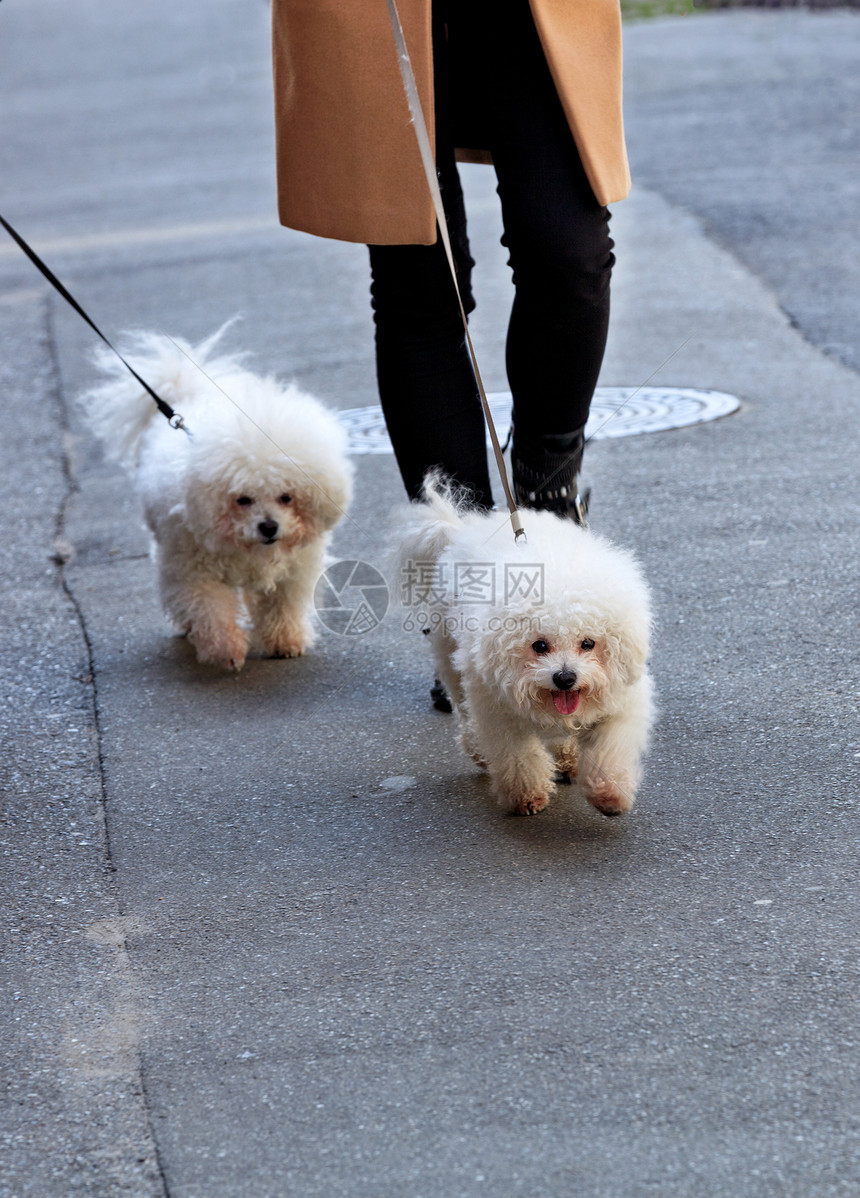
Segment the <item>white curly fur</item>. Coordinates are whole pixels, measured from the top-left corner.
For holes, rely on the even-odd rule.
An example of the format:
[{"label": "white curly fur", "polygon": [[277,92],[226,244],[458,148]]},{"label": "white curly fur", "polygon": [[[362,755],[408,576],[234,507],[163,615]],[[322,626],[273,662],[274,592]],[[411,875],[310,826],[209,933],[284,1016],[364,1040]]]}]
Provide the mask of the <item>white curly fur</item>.
[{"label": "white curly fur", "polygon": [[242,366],[242,356],[213,353],[226,326],[198,346],[152,333],[137,334],[126,356],[139,374],[183,416],[192,435],[171,428],[152,400],[114,355],[105,350],[96,359],[108,379],[81,397],[82,412],[109,452],[132,472],[153,539],[164,609],[178,630],[190,636],[199,660],[231,670],[240,670],[251,647],[276,658],[298,656],[313,642],[310,614],[314,586],[323,568],[326,545],[352,494],[352,467],[346,455],[346,435],[333,414],[295,386],[254,375]]},{"label": "white curly fur", "polygon": [[[515,543],[505,516],[464,510],[452,492],[431,477],[425,487],[426,502],[412,505],[400,557],[400,582],[408,578],[407,596],[419,623],[429,627],[438,673],[458,712],[464,749],[488,770],[501,805],[514,814],[534,814],[547,806],[557,769],[575,778],[591,804],[608,816],[629,810],[641,779],[641,761],[653,720],[652,682],[646,668],[651,624],[649,593],[633,555],[569,521],[545,512],[524,512],[528,543]],[[542,582],[527,593],[504,594],[522,567],[542,567]],[[473,563],[496,582],[492,598],[480,584],[463,587]],[[423,590],[414,583],[422,574],[416,564],[425,562]],[[432,574],[434,597],[427,595]]]}]

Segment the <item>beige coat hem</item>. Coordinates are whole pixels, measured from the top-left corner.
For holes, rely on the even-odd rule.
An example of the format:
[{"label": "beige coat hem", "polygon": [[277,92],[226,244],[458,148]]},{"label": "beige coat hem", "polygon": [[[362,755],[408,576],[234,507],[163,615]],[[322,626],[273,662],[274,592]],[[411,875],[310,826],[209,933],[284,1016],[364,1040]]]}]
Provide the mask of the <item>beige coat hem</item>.
[{"label": "beige coat hem", "polygon": [[[283,225],[324,237],[373,244],[432,244],[436,238],[435,216],[400,75],[385,0],[272,0],[276,143],[279,217]],[[598,201],[606,205],[626,197],[630,183],[621,111],[621,20],[618,0],[530,0],[537,30],[587,176]],[[433,126],[431,0],[397,0],[431,138]],[[460,161],[490,161],[488,152],[476,147],[457,152]]]}]

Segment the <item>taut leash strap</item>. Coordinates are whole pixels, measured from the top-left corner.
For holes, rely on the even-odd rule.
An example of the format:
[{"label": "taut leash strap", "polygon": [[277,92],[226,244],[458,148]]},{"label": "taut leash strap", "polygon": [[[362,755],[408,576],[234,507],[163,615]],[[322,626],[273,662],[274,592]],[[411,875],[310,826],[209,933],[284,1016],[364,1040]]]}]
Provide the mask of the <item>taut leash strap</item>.
[{"label": "taut leash strap", "polygon": [[164,400],[156,392],[134,369],[103,333],[57,277],[29,245],[0,214],[0,223],[32,262],[59,293],[86,322],[98,336],[119,359],[155,402],[161,412],[168,420],[174,428],[180,428],[189,433],[181,416]]},{"label": "taut leash strap", "polygon": [[438,181],[434,156],[416,82],[397,7],[396,0],[387,0],[390,18],[396,46],[399,66],[434,207],[439,233],[445,249],[465,334],[466,341],[485,418],[510,513],[511,522],[516,539],[526,536],[522,519],[511,490],[504,460],[479,368],[457,279],[455,263],[449,237],[445,213]]}]

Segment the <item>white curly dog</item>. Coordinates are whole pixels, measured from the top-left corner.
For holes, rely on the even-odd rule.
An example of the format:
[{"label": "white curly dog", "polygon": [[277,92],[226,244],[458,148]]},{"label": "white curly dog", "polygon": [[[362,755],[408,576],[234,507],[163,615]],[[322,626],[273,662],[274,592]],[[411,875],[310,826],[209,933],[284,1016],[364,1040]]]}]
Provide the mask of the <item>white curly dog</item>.
[{"label": "white curly dog", "polygon": [[108,380],[81,397],[82,411],[110,454],[131,469],[153,539],[163,608],[178,630],[188,636],[200,661],[237,672],[251,649],[272,657],[296,657],[314,641],[310,616],[314,587],[322,571],[329,535],[350,502],[353,470],[346,454],[346,436],[335,416],[312,397],[273,378],[256,376],[242,366],[242,356],[214,353],[222,329],[198,346],[155,334],[138,334],[128,357],[137,372],[183,416],[192,435],[171,428],[150,397],[114,355],[104,349],[96,357]]},{"label": "white curly dog", "polygon": [[533,815],[547,806],[559,771],[576,780],[589,802],[608,817],[630,810],[641,778],[641,762],[653,720],[652,683],[646,668],[651,621],[648,589],[633,556],[568,520],[546,512],[523,513],[528,543],[515,543],[505,515],[464,510],[450,490],[431,477],[425,487],[426,502],[412,505],[400,558],[402,600],[412,609],[412,622],[429,629],[437,670],[458,714],[464,748],[479,764],[486,767],[501,805],[512,814]]}]

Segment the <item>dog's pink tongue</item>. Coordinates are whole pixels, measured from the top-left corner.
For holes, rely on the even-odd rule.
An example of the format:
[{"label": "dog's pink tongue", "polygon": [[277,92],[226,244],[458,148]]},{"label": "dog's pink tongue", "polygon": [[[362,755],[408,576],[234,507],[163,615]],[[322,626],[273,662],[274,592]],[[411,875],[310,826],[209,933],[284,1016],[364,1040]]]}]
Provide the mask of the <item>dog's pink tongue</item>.
[{"label": "dog's pink tongue", "polygon": [[559,713],[566,715],[571,714],[576,710],[579,699],[579,693],[576,691],[562,691],[554,690],[552,693],[553,702],[556,709]]}]

